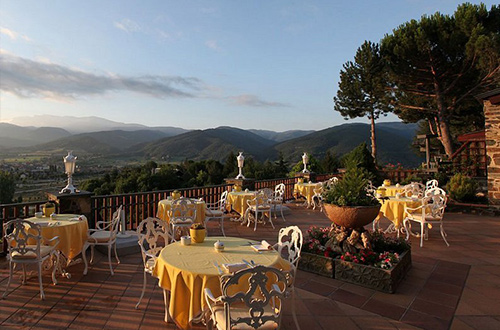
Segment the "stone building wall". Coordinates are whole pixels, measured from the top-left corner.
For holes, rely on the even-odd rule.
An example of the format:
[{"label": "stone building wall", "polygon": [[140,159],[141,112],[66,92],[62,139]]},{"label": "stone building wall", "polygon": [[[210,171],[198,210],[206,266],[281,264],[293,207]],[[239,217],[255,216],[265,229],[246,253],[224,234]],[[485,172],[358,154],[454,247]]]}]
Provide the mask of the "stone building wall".
[{"label": "stone building wall", "polygon": [[488,197],[491,204],[500,204],[500,93],[484,100],[485,128],[487,163]]}]

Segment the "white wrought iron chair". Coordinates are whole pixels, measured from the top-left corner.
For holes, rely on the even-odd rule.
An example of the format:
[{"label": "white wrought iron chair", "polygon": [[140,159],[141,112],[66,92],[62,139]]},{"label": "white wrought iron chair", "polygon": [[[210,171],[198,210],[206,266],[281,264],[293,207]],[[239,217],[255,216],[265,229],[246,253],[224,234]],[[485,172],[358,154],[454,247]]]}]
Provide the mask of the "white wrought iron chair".
[{"label": "white wrought iron chair", "polygon": [[[422,199],[422,205],[414,208],[405,207],[404,215],[405,217],[403,222],[407,235],[407,241],[409,238],[410,234],[420,238],[420,247],[423,247],[424,238],[428,240],[428,229],[432,227],[433,224],[439,224],[441,235],[447,246],[450,246],[446,238],[447,235],[443,227],[443,220],[444,212],[446,207],[447,199],[446,195],[442,194],[438,191],[434,194],[430,194]],[[411,221],[418,222],[421,226],[420,234],[416,234],[411,231]],[[441,188],[433,188],[437,190]]]},{"label": "white wrought iron chair", "polygon": [[256,193],[260,193],[264,195],[264,197],[270,201],[273,197],[274,193],[272,189],[268,188],[263,188],[257,191],[259,192]]},{"label": "white wrought iron chair", "polygon": [[440,195],[447,196],[446,192],[442,189],[438,187],[436,187],[425,191],[425,196],[423,197],[427,197],[435,195]]},{"label": "white wrought iron chair", "polygon": [[320,208],[320,211],[323,211],[322,194],[324,189],[324,185],[327,185],[327,183],[323,184],[322,183],[318,183],[313,189],[314,194],[313,195],[311,201],[312,199],[313,210],[315,210],[317,206],[318,207]]},{"label": "white wrought iron chair", "polygon": [[145,293],[147,281],[147,274],[152,275],[155,262],[161,250],[172,241],[168,228],[168,224],[164,221],[157,218],[150,217],[145,219],[138,225],[137,229],[138,243],[140,247],[144,266],[143,273],[143,285],[141,295],[138,302],[135,307],[137,310]]},{"label": "white wrought iron chair", "polygon": [[87,241],[83,244],[82,255],[85,266],[83,275],[86,275],[88,271],[88,265],[86,255],[86,250],[90,245],[91,251],[91,256],[90,263],[93,264],[95,246],[107,246],[108,250],[108,261],[111,275],[115,275],[111,263],[111,248],[114,247],[115,258],[118,264],[120,263],[116,249],[116,238],[120,224],[125,215],[122,206],[121,206],[113,213],[112,218],[109,222],[103,221],[98,221],[96,224],[96,229],[89,229]]},{"label": "white wrought iron chair", "polygon": [[274,192],[270,201],[271,204],[273,208],[274,213],[274,217],[276,220],[277,216],[277,211],[276,209],[279,204],[281,216],[284,222],[286,222],[286,221],[283,214],[283,209],[285,189],[285,184],[281,183],[277,185],[276,184]]},{"label": "white wrought iron chair", "polygon": [[[40,296],[43,301],[46,297],[43,290],[42,275],[42,264],[51,257],[53,262],[52,279],[54,286],[57,282],[55,275],[56,270],[59,260],[59,251],[55,249],[59,243],[59,237],[57,236],[49,240],[42,237],[41,232],[41,226],[32,222],[25,220],[17,219],[9,221],[3,225],[3,231],[8,250],[9,270],[9,277],[6,289],[1,298],[6,298],[12,280],[14,267],[15,264],[21,264],[23,271],[22,283],[25,284],[27,279],[26,268],[26,264],[36,264],[38,267],[38,276],[40,291]],[[42,245],[42,243],[49,245]]]},{"label": "white wrought iron chair", "polygon": [[291,293],[292,303],[292,315],[297,328],[297,329],[301,330],[297,318],[295,308],[295,289],[294,284],[296,277],[297,270],[303,244],[303,234],[301,230],[298,226],[291,226],[279,229],[278,242],[273,246],[283,258],[289,262],[291,266],[290,270],[286,275],[288,281],[287,285],[288,289],[287,292]]},{"label": "white wrought iron chair", "polygon": [[169,217],[169,223],[171,230],[171,235],[175,242],[176,238],[177,230],[179,229],[182,235],[182,231],[189,229],[196,219],[196,208],[195,204],[192,200],[187,198],[182,197],[173,201],[170,210],[168,211]]},{"label": "white wrought iron chair", "polygon": [[414,197],[419,198],[419,199],[424,197],[424,188],[423,184],[416,182],[411,182],[411,183],[405,186],[403,190],[403,195],[406,197]]},{"label": "white wrought iron chair", "polygon": [[[221,280],[221,288],[222,296],[215,298],[209,288],[205,288],[204,293],[207,304],[211,313],[210,317],[214,328],[219,330],[240,329],[280,329],[281,324],[283,301],[285,297],[286,285],[287,281],[285,275],[279,270],[275,268],[258,265],[251,268],[247,268],[236,272],[232,275],[224,276]],[[247,289],[242,291],[242,287]]]},{"label": "white wrought iron chair", "polygon": [[273,223],[271,214],[272,208],[269,202],[269,198],[262,192],[258,192],[255,197],[251,200],[247,201],[248,208],[245,212],[245,219],[248,228],[250,225],[250,213],[254,213],[254,223],[255,221],[254,232],[257,228],[257,223],[260,215],[262,215],[263,220],[267,212],[268,214],[268,219],[273,229],[275,228]]},{"label": "white wrought iron chair", "polygon": [[340,180],[336,177],[333,177],[329,179],[325,182],[326,187],[329,188],[333,187],[337,182],[338,184],[338,180]]},{"label": "white wrought iron chair", "polygon": [[438,181],[434,179],[432,179],[427,181],[425,187],[425,191],[435,188],[436,188],[440,187],[438,185]]},{"label": "white wrought iron chair", "polygon": [[378,188],[374,186],[371,180],[368,180],[368,183],[366,187],[365,186],[365,190],[367,194],[367,195],[375,197],[377,189]]},{"label": "white wrought iron chair", "polygon": [[224,219],[231,216],[228,215],[226,207],[228,191],[227,190],[222,193],[218,202],[214,203],[206,203],[205,214],[205,228],[207,228],[207,222],[211,220],[219,220],[222,233],[224,237],[226,236],[224,230]]}]

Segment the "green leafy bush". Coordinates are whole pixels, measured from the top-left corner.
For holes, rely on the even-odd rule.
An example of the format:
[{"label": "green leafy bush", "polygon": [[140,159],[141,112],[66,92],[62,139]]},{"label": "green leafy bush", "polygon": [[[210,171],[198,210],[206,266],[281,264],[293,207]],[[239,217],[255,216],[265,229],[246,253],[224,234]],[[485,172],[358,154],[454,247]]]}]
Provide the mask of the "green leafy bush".
[{"label": "green leafy bush", "polygon": [[446,186],[448,192],[450,197],[454,200],[461,202],[472,202],[476,201],[476,192],[478,188],[477,182],[471,178],[464,175],[460,173],[456,173],[450,180]]},{"label": "green leafy bush", "polygon": [[369,181],[367,171],[352,160],[350,160],[346,171],[343,177],[333,187],[325,189],[323,193],[323,203],[333,204],[339,206],[371,206],[380,204],[374,196],[367,194],[366,188]]}]

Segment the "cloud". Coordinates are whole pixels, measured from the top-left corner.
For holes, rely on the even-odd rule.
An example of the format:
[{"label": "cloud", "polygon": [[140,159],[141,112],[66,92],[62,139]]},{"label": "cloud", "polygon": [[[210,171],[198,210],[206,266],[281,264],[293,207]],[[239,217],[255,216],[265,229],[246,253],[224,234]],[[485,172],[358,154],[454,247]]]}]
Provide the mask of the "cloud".
[{"label": "cloud", "polygon": [[242,106],[261,107],[290,107],[290,105],[285,103],[265,101],[259,98],[258,96],[250,94],[243,94],[241,95],[228,97],[230,104]]},{"label": "cloud", "polygon": [[206,46],[211,49],[216,51],[220,51],[221,49],[218,45],[216,40],[207,40],[205,43]]},{"label": "cloud", "polygon": [[128,33],[141,31],[141,28],[138,23],[127,18],[125,18],[121,20],[121,21],[113,23],[115,27],[124,31]]},{"label": "cloud", "polygon": [[129,91],[159,98],[198,97],[198,93],[204,89],[203,82],[197,78],[191,77],[148,75],[129,77],[112,74],[102,75],[91,73],[44,61],[36,61],[16,56],[0,50],[0,70],[2,78],[0,82],[0,89],[23,98],[73,99],[86,96],[104,95],[109,92]]},{"label": "cloud", "polygon": [[23,40],[27,41],[31,41],[31,39],[25,35],[21,34],[18,33],[14,31],[4,27],[0,27],[0,34],[6,35],[7,36],[11,39],[13,40],[17,40],[19,36]]}]

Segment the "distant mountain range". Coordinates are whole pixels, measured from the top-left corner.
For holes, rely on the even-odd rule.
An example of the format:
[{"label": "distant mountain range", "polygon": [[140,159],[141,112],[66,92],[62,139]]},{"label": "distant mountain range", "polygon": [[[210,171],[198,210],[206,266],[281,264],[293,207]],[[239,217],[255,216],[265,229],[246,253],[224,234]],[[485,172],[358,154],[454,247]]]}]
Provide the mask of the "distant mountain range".
[{"label": "distant mountain range", "polygon": [[[259,160],[276,160],[281,152],[285,159],[292,163],[298,162],[305,151],[322,158],[328,150],[340,156],[348,152],[364,141],[369,145],[370,125],[358,123],[345,124],[318,131],[308,131],[294,130],[282,132],[255,129],[247,130],[231,127],[223,127],[190,131],[175,127],[150,127],[134,124],[125,124],[96,117],[82,118],[68,117],[42,116],[53,118],[47,124],[58,126],[64,123],[65,130],[59,127],[23,127],[6,123],[0,123],[0,150],[22,150],[26,151],[41,150],[64,153],[68,150],[73,150],[79,154],[102,154],[142,156],[151,159],[176,161],[186,159],[198,160],[211,159],[223,161],[229,152],[245,151],[245,155],[250,155]],[[422,160],[410,147],[417,128],[417,124],[405,124],[398,122],[377,124],[378,159],[380,163],[399,162],[407,166],[417,166]],[[85,127],[93,127],[90,131],[80,132]],[[115,128],[98,131],[98,127]],[[16,120],[16,122],[32,123],[25,120]]]}]

